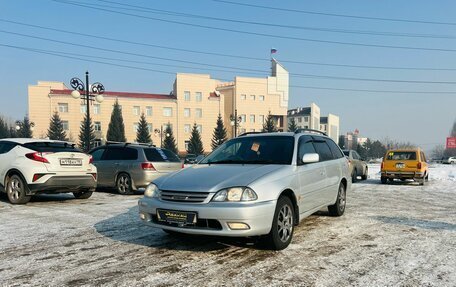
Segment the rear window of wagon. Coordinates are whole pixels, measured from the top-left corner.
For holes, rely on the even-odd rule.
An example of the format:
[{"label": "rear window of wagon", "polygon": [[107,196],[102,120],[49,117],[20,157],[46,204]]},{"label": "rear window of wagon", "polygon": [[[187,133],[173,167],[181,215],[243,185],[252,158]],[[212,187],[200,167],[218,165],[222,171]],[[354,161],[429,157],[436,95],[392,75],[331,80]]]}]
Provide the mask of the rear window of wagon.
[{"label": "rear window of wagon", "polygon": [[414,151],[401,151],[397,152],[389,152],[388,151],[387,160],[415,160],[417,159],[416,152]]}]

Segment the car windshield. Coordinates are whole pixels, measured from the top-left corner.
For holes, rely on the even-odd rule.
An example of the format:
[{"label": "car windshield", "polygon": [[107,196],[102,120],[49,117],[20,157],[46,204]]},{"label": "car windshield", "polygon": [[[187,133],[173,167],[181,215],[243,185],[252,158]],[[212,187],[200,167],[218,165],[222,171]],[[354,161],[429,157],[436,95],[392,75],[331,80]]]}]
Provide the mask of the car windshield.
[{"label": "car windshield", "polygon": [[153,162],[180,162],[180,159],[172,152],[166,149],[154,148],[146,148],[144,150],[147,160]]},{"label": "car windshield", "polygon": [[389,152],[387,158],[387,160],[416,160],[416,152],[412,151],[406,151],[408,152],[402,151],[400,152]]},{"label": "car windshield", "polygon": [[62,142],[31,142],[23,144],[23,146],[29,149],[39,152],[83,152],[74,146],[76,145],[70,143]]},{"label": "car windshield", "polygon": [[279,164],[286,165],[291,164],[294,148],[294,137],[290,136],[247,136],[233,139],[225,143],[208,156],[201,161],[201,164]]}]

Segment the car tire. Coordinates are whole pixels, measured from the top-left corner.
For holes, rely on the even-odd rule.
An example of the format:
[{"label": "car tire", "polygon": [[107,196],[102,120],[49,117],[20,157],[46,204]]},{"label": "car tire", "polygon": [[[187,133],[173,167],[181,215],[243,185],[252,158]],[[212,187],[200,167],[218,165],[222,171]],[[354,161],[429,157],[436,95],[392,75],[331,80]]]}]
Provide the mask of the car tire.
[{"label": "car tire", "polygon": [[382,184],[387,184],[388,180],[388,178],[387,177],[383,177],[382,175],[381,179],[380,179]]},{"label": "car tire", "polygon": [[87,199],[91,197],[93,193],[93,191],[81,191],[77,192],[73,192],[74,197],[77,199]]},{"label": "car tire", "polygon": [[368,167],[366,166],[364,174],[361,176],[362,180],[367,180],[368,176]]},{"label": "car tire", "polygon": [[346,205],[346,188],[345,186],[342,182],[339,186],[339,188],[336,201],[333,205],[329,206],[328,207],[329,214],[332,216],[341,216],[344,214]]},{"label": "car tire", "polygon": [[424,186],[426,181],[425,177],[418,179],[418,182],[420,186]]},{"label": "car tire", "polygon": [[28,195],[27,196],[28,188],[21,176],[17,175],[18,174],[14,174],[8,179],[6,191],[9,201],[13,204],[25,204],[30,201],[31,197],[32,196]]},{"label": "car tire", "polygon": [[355,183],[357,180],[357,169],[354,169],[352,173],[352,183]]},{"label": "car tire", "polygon": [[281,196],[277,202],[270,233],[263,238],[263,242],[267,249],[276,250],[282,250],[286,248],[290,243],[292,239],[293,235],[295,220],[294,208],[292,203],[289,197],[285,196]]},{"label": "car tire", "polygon": [[116,189],[119,194],[124,195],[128,195],[133,193],[131,179],[129,175],[125,173],[122,173],[118,175],[116,182]]},{"label": "car tire", "polygon": [[428,173],[425,177],[425,181],[428,182],[429,181],[429,177]]}]

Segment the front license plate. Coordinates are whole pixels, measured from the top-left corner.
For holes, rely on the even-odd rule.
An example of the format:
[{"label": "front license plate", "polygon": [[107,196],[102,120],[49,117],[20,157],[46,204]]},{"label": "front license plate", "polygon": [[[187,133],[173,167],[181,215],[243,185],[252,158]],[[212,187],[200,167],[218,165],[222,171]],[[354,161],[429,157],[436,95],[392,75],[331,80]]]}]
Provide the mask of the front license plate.
[{"label": "front license plate", "polygon": [[197,221],[197,214],[194,212],[177,211],[169,210],[165,210],[157,209],[157,217],[159,221],[164,221],[169,223],[186,224],[195,224]]},{"label": "front license plate", "polygon": [[82,166],[82,159],[76,159],[66,158],[62,158],[64,159],[60,159],[60,165],[63,166]]},{"label": "front license plate", "polygon": [[396,168],[405,168],[405,164],[403,163],[398,163],[397,165],[396,163]]}]

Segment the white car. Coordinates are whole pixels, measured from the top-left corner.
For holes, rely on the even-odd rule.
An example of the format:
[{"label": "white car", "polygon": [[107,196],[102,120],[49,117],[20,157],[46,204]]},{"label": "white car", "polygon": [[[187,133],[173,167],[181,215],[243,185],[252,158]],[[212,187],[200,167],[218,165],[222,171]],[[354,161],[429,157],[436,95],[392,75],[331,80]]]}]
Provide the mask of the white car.
[{"label": "white car", "polygon": [[139,202],[139,215],[143,222],[153,227],[164,229],[168,233],[184,233],[204,235],[243,237],[260,236],[270,249],[278,250],[286,248],[291,242],[294,228],[301,220],[323,208],[327,208],[331,216],[340,216],[345,212],[346,194],[351,185],[348,161],[336,143],[330,138],[319,133],[298,130],[296,133],[256,133],[245,134],[226,142],[197,164],[154,180],[146,189],[144,196]]},{"label": "white car", "polygon": [[86,199],[91,196],[96,187],[97,169],[92,163],[92,158],[75,147],[72,143],[60,141],[14,138],[0,140],[0,190],[7,193],[9,201],[14,204],[24,204],[28,202],[32,195],[43,193],[55,193],[72,192],[76,198]]},{"label": "white car", "polygon": [[449,157],[445,158],[442,162],[442,163],[447,164],[456,164],[456,157]]}]

